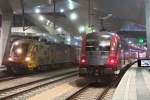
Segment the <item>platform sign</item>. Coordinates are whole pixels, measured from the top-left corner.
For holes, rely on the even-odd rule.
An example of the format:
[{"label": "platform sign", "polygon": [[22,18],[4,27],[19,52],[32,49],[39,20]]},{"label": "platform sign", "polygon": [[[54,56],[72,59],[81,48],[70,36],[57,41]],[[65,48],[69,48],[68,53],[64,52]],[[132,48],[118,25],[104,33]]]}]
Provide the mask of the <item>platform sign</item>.
[{"label": "platform sign", "polygon": [[150,59],[142,59],[138,60],[138,66],[141,67],[150,67]]}]

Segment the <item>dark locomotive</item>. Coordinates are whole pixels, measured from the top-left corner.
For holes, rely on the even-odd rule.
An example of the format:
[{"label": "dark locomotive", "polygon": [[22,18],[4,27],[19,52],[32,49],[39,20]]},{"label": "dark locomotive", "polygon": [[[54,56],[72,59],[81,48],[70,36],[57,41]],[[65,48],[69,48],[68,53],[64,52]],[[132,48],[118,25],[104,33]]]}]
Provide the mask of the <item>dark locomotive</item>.
[{"label": "dark locomotive", "polygon": [[76,64],[77,62],[78,47],[69,45],[62,43],[58,43],[43,41],[39,40],[39,38],[35,37],[25,38],[27,37],[22,38],[18,37],[20,38],[13,38],[12,43],[10,43],[9,49],[8,54],[5,60],[5,64],[7,68],[8,71],[12,73],[18,74],[27,72],[31,72],[39,70],[46,70],[57,67],[72,66]]}]

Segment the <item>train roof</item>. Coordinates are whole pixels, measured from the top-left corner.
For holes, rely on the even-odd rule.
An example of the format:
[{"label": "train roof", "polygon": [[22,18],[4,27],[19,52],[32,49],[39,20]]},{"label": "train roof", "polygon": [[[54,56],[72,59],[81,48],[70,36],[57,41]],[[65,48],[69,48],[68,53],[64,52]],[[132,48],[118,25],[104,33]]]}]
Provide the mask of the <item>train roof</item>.
[{"label": "train roof", "polygon": [[116,33],[107,31],[103,31],[101,32],[94,32],[87,34],[87,38],[92,36],[97,37],[105,37],[103,38],[107,37],[105,38],[112,37],[114,35],[119,39],[120,39],[119,35]]},{"label": "train roof", "polygon": [[105,35],[113,35],[117,33],[107,31],[103,31],[101,32],[93,32],[86,35],[88,35],[92,34]]}]

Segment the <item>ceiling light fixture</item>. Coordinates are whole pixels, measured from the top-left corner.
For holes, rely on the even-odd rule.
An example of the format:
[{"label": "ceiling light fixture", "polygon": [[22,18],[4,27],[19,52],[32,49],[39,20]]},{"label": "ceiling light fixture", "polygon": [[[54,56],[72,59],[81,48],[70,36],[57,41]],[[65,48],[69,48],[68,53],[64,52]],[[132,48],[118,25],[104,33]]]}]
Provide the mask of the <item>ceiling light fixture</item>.
[{"label": "ceiling light fixture", "polygon": [[39,17],[40,22],[41,21],[45,20],[44,19],[44,18],[41,14]]},{"label": "ceiling light fixture", "polygon": [[74,7],[73,3],[69,3],[68,8],[70,9],[68,10],[73,10],[74,8]]},{"label": "ceiling light fixture", "polygon": [[76,20],[78,17],[76,13],[71,13],[70,16],[71,21],[72,20]]},{"label": "ceiling light fixture", "polygon": [[64,13],[64,9],[60,9],[60,12],[63,13]]},{"label": "ceiling light fixture", "polygon": [[36,8],[35,11],[35,13],[40,13],[41,12],[39,8]]},{"label": "ceiling light fixture", "polygon": [[62,28],[58,27],[60,28],[57,28],[58,33],[59,32],[62,32]]},{"label": "ceiling light fixture", "polygon": [[85,27],[84,26],[80,26],[79,29],[79,31],[80,33],[85,31]]}]

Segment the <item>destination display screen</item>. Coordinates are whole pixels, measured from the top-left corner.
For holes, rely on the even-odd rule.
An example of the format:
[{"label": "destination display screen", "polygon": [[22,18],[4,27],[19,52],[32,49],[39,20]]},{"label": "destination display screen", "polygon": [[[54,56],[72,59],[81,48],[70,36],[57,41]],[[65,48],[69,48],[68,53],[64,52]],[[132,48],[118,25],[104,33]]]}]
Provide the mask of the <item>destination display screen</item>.
[{"label": "destination display screen", "polygon": [[140,64],[137,64],[141,67],[150,67],[150,59],[142,59],[137,62]]}]

